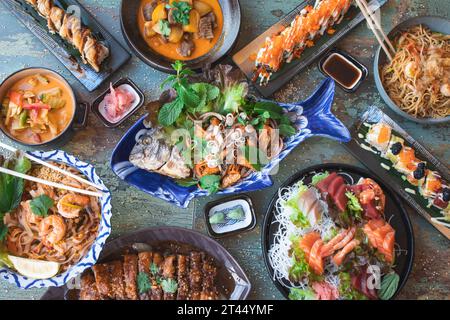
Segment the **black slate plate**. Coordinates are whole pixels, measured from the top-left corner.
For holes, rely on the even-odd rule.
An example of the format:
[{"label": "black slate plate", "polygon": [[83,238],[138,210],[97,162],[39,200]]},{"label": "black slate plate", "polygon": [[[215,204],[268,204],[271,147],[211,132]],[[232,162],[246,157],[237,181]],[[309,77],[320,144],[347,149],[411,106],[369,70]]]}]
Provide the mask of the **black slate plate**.
[{"label": "black slate plate", "polygon": [[130,53],[123,48],[120,43],[111,36],[77,0],[55,0],[54,4],[65,10],[70,6],[73,8],[79,8],[83,24],[91,29],[94,35],[101,41],[107,45],[110,51],[109,57],[102,64],[99,74],[88,65],[83,63],[76,49],[57,35],[51,34],[48,30],[46,20],[40,16],[34,8],[27,4],[25,0],[6,0],[2,2],[6,8],[34,34],[49,50],[82,84],[89,92],[93,91],[101,85],[104,81],[124,64],[131,57]]},{"label": "black slate plate", "polygon": [[[264,86],[254,83],[255,88],[265,97],[268,98],[288,82],[295,76],[318,58],[338,41],[358,25],[365,20],[364,17],[357,7],[352,6],[340,24],[333,26],[336,32],[332,35],[325,34],[316,41],[314,46],[305,50],[300,59],[295,59],[290,63],[283,66],[278,72],[273,74],[268,84]],[[250,58],[257,53],[264,43],[266,38],[277,33],[284,28],[289,25],[300,12],[304,8],[308,5],[314,5],[315,0],[305,0],[278,22],[259,36],[240,51],[233,56],[233,60],[251,82],[253,75],[255,62]],[[373,10],[379,10],[388,0],[373,0],[368,3]]]},{"label": "black slate plate", "polygon": [[[171,66],[174,61],[164,57],[155,52],[150,48],[142,37],[137,24],[140,2],[140,0],[122,0],[121,9],[121,28],[125,39],[132,50],[143,62],[160,71],[168,73],[176,73]],[[219,0],[224,19],[222,34],[214,48],[206,54],[196,59],[183,61],[191,70],[199,71],[208,65],[216,64],[230,52],[236,43],[239,34],[241,23],[241,12],[239,0]]]},{"label": "black slate plate", "polygon": [[[303,179],[305,184],[310,184],[313,174],[325,171],[343,173],[343,176],[347,183],[354,181],[356,183],[361,177],[370,178],[377,182],[384,191],[386,196],[386,208],[385,212],[386,220],[390,221],[391,226],[396,230],[396,243],[402,251],[396,257],[396,265],[394,269],[400,277],[398,289],[392,299],[397,295],[405,284],[412,268],[414,256],[414,238],[412,226],[408,216],[402,204],[390,188],[377,177],[365,170],[357,167],[344,164],[323,164],[315,166],[309,167],[302,170],[294,175],[280,186],[280,189],[292,185],[298,181]],[[270,203],[264,219],[262,237],[262,245],[265,264],[274,283],[283,295],[288,298],[289,290],[285,284],[273,278],[274,273],[268,257],[268,251],[274,240],[274,236],[278,229],[278,223],[274,222],[273,219],[275,204],[278,198],[278,191],[273,197]]]},{"label": "black slate plate", "polygon": [[[140,230],[136,232],[120,237],[112,241],[107,242],[97,263],[102,263],[117,258],[135,243],[139,243],[154,244],[167,241],[175,241],[192,246],[207,253],[214,258],[219,265],[219,271],[231,276],[232,286],[234,288],[229,297],[230,300],[245,300],[250,292],[251,288],[250,282],[245,273],[234,258],[228,252],[228,251],[214,240],[197,231],[176,227],[154,227]],[[41,300],[63,300],[73,296],[68,288],[68,285],[57,288],[50,288],[41,298]]]},{"label": "black slate plate", "polygon": [[[427,166],[432,170],[438,171],[443,179],[450,182],[450,172],[447,165],[443,163],[433,155],[424,147],[405,131],[392,119],[376,107],[373,106],[368,108],[350,130],[352,136],[352,140],[344,145],[347,149],[369,169],[376,174],[393,188],[397,193],[401,197],[414,209],[445,236],[450,241],[450,228],[443,226],[432,221],[432,217],[443,217],[435,207],[428,208],[426,200],[418,194],[418,189],[402,179],[400,174],[393,169],[388,171],[381,166],[381,162],[390,167],[392,166],[390,161],[381,157],[373,152],[363,149],[360,145],[364,139],[358,136],[364,128],[363,123],[366,122],[371,124],[380,122],[385,123],[391,127],[397,136],[402,137],[408,145],[414,149],[418,158],[427,162]],[[415,195],[409,193],[405,191],[406,187],[417,191]]]}]

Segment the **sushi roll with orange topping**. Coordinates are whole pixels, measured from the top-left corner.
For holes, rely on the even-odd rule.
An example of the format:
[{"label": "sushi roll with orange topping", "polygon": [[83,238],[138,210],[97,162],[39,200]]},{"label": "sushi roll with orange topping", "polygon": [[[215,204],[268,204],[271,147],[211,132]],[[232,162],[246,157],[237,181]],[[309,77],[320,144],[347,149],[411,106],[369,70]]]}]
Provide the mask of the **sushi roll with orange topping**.
[{"label": "sushi roll with orange topping", "polygon": [[379,123],[372,125],[367,134],[366,139],[368,143],[374,147],[383,154],[387,152],[391,139],[392,131],[391,127],[383,123]]}]

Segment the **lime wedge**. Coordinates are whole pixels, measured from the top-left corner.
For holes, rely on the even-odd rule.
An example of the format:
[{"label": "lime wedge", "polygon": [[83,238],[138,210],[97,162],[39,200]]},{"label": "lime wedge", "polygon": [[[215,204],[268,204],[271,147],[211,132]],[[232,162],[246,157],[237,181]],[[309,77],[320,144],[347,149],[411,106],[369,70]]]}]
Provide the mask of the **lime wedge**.
[{"label": "lime wedge", "polygon": [[11,262],[18,273],[29,278],[36,279],[47,279],[52,277],[58,274],[60,266],[60,264],[56,262],[43,261],[24,258],[9,255],[8,257]]}]

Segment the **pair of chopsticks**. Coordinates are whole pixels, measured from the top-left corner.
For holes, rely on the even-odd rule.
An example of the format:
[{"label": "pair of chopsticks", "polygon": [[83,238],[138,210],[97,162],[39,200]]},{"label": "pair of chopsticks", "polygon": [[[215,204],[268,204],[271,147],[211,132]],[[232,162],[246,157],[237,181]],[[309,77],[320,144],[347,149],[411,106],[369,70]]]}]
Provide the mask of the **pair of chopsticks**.
[{"label": "pair of chopsticks", "polygon": [[391,42],[383,31],[381,26],[379,22],[375,16],[374,13],[365,0],[355,0],[357,4],[368,23],[369,28],[371,29],[380,45],[386,54],[391,62],[395,54],[395,50]]},{"label": "pair of chopsticks", "polygon": [[29,154],[21,151],[15,148],[4,143],[0,142],[0,147],[14,153],[20,152],[28,159],[40,164],[74,179],[82,183],[93,187],[100,191],[100,192],[85,190],[46,180],[17,172],[6,168],[0,167],[0,172],[20,178],[56,188],[70,191],[90,196],[99,197],[103,197],[102,187],[94,183],[54,165],[44,161]]}]

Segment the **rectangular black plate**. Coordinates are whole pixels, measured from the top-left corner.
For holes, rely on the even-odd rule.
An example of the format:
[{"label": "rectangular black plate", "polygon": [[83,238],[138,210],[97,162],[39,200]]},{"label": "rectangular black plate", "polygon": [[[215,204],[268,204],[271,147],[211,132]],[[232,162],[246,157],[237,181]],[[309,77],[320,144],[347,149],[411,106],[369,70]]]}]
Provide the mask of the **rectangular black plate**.
[{"label": "rectangular black plate", "polygon": [[431,219],[434,217],[443,217],[437,208],[433,207],[428,208],[426,201],[416,191],[416,196],[405,191],[405,187],[418,191],[417,188],[402,179],[401,174],[393,169],[388,171],[379,164],[384,163],[390,167],[392,166],[389,160],[382,158],[380,155],[364,149],[360,145],[364,139],[357,136],[364,130],[363,123],[376,123],[380,122],[385,123],[390,126],[397,135],[404,139],[407,144],[415,150],[418,158],[427,162],[428,167],[433,170],[437,171],[445,181],[450,181],[450,173],[446,165],[444,164],[434,156],[424,147],[399,126],[396,122],[376,107],[369,107],[364,113],[358,121],[354,124],[350,130],[352,137],[352,141],[343,145],[369,169],[380,177],[385,183],[389,185],[413,208],[445,236],[450,240],[450,229],[442,225],[436,223]]},{"label": "rectangular black plate", "polygon": [[92,91],[99,87],[104,81],[130,59],[130,53],[102,27],[86,9],[75,0],[54,0],[55,4],[65,10],[70,6],[78,6],[80,11],[83,24],[91,29],[95,36],[109,47],[110,53],[109,57],[102,63],[100,72],[98,73],[88,65],[83,63],[77,50],[58,35],[51,34],[48,30],[46,20],[40,16],[34,8],[27,4],[25,0],[5,0],[3,2],[7,9],[32,32],[81,83],[88,91]]},{"label": "rectangular black plate", "polygon": [[[332,27],[337,31],[332,36],[326,33],[318,39],[313,47],[305,49],[300,59],[295,59],[290,63],[285,65],[277,72],[273,74],[268,84],[264,86],[254,83],[254,85],[261,94],[266,98],[270,96],[293,78],[297,74],[309,65],[331,47],[339,40],[364,20],[364,17],[357,7],[356,8],[353,4],[341,23]],[[308,5],[314,5],[315,0],[305,0],[285,17],[262,34],[233,56],[233,60],[250,81],[252,79],[255,63],[250,57],[258,52],[264,43],[266,38],[277,33],[285,27],[289,25],[300,12],[304,8]],[[369,4],[374,11],[382,7],[388,0],[372,0]]]}]

